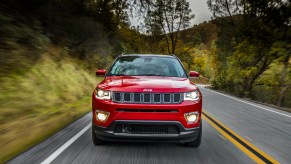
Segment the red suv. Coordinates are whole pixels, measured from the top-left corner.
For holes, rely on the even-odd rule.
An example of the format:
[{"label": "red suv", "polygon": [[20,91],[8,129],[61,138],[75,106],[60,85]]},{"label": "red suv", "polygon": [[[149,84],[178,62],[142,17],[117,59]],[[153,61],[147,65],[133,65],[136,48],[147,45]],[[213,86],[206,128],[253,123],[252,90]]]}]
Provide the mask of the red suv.
[{"label": "red suv", "polygon": [[[138,141],[179,142],[191,147],[197,147],[201,144],[202,130],[202,123],[201,119],[202,105],[202,96],[197,86],[191,82],[180,61],[176,56],[162,55],[119,55],[107,73],[105,70],[98,70],[95,75],[105,75],[104,79],[95,89],[92,96],[92,110],[93,114],[92,125],[92,140],[95,145],[99,145],[109,141]],[[189,77],[199,77],[199,73],[190,70]]]}]

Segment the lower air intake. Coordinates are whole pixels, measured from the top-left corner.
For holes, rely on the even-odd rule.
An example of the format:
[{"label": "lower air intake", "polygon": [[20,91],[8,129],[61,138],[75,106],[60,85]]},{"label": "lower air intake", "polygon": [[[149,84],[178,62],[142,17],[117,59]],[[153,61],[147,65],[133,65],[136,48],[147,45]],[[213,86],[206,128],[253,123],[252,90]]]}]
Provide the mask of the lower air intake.
[{"label": "lower air intake", "polygon": [[173,125],[153,125],[135,124],[118,124],[115,126],[114,133],[119,133],[136,134],[179,134],[179,130],[177,126]]}]

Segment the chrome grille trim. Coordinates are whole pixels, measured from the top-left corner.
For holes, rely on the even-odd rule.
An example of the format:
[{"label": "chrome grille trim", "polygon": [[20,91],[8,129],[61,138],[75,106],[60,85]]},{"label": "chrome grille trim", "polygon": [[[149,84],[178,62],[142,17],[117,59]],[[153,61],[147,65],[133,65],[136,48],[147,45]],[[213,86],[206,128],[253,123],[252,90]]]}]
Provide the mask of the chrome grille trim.
[{"label": "chrome grille trim", "polygon": [[[139,92],[112,92],[112,101],[116,103],[123,103],[142,104],[179,104],[183,102],[183,93],[151,93],[145,92],[147,93]],[[130,96],[130,101],[125,101],[125,95],[126,95],[129,94]],[[155,101],[155,96],[159,95],[159,100],[161,101]],[[145,101],[146,95],[149,94],[149,101]],[[120,93],[120,101],[116,100],[119,99],[114,97],[119,95]],[[166,100],[168,95],[169,95],[169,101],[164,101]],[[139,101],[135,101],[135,98],[138,99],[139,96]],[[179,98],[177,98],[177,95],[179,95]],[[176,94],[176,98],[175,100],[175,96]]]}]

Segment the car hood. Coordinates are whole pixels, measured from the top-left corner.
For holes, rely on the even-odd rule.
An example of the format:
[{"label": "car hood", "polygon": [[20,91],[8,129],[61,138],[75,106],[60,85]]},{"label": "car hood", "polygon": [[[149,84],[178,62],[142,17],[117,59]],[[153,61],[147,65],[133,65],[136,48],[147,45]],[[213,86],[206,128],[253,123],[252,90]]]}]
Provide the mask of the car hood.
[{"label": "car hood", "polygon": [[188,78],[167,77],[153,76],[109,76],[104,79],[97,87],[101,89],[106,90],[124,92],[187,92],[192,91],[198,89],[196,85],[191,82]]}]

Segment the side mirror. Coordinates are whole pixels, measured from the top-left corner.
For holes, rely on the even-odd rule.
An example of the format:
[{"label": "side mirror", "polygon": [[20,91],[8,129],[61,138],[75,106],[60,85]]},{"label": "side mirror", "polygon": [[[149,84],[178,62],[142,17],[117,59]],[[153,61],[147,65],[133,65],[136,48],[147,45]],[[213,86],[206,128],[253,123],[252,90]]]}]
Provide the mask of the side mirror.
[{"label": "side mirror", "polygon": [[106,74],[106,70],[102,69],[101,70],[97,70],[96,72],[96,76],[104,76]]},{"label": "side mirror", "polygon": [[189,74],[190,77],[199,77],[200,75],[198,72],[194,71],[190,71]]}]

